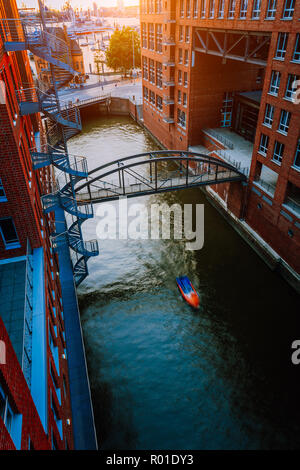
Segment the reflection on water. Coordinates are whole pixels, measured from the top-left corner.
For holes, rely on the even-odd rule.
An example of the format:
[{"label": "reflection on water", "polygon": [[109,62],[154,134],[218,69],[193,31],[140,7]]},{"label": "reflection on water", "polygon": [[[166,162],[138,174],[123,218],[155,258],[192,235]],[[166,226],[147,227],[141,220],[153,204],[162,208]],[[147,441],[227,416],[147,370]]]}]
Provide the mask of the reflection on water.
[{"label": "reflection on water", "polygon": [[[290,288],[267,267],[208,203],[200,190],[189,190],[140,198],[138,202],[205,203],[205,246],[200,252],[187,252],[183,241],[165,240],[100,240],[100,256],[89,261],[90,275],[79,289],[81,313],[99,444],[104,449],[237,449],[298,448],[300,444],[299,381],[290,360],[291,344],[298,329],[299,299]],[[113,118],[98,118],[85,123],[83,133],[71,140],[70,151],[87,155],[90,169],[120,157],[157,148],[144,131],[128,118]],[[201,308],[199,312],[192,311],[183,301],[177,290],[175,277],[180,274],[188,274],[201,296]],[[83,224],[86,239],[95,237],[97,218]]]}]

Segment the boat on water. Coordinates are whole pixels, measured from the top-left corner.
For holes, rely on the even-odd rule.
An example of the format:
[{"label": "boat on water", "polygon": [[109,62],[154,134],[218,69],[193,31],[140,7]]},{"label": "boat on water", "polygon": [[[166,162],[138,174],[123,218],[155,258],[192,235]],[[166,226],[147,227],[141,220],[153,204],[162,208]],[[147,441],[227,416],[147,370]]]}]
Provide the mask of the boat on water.
[{"label": "boat on water", "polygon": [[184,300],[191,306],[196,309],[198,309],[200,304],[199,297],[196,291],[191,282],[187,276],[179,276],[181,277],[176,277],[176,282]]}]

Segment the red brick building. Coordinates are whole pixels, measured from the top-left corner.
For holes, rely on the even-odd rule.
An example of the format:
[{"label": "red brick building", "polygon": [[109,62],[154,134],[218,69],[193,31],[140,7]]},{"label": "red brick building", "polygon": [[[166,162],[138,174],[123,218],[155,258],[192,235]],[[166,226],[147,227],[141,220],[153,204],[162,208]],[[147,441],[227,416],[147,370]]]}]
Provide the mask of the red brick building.
[{"label": "red brick building", "polygon": [[[96,440],[93,427],[86,432],[85,426],[74,425],[77,418],[83,423],[79,403],[74,404],[74,395],[70,378],[70,368],[76,368],[76,389],[81,393],[78,378],[82,377],[86,380],[85,358],[81,357],[82,339],[79,327],[69,334],[66,325],[67,315],[71,315],[71,324],[76,325],[78,312],[73,274],[71,267],[71,281],[64,281],[58,255],[52,247],[51,240],[55,218],[55,213],[44,213],[41,197],[50,192],[54,169],[49,165],[43,165],[39,170],[33,167],[33,150],[46,147],[45,121],[38,112],[24,113],[21,108],[20,97],[24,89],[33,91],[33,81],[27,51],[28,44],[25,40],[15,0],[2,0],[0,4],[0,73],[1,86],[0,107],[0,331],[0,449],[15,449],[20,450],[94,448]],[[71,367],[73,358],[67,339],[78,336],[76,365]],[[85,401],[83,413],[88,423],[92,412],[87,384],[82,380],[88,397]],[[85,439],[89,433],[93,437]]]},{"label": "red brick building", "polygon": [[248,185],[244,187],[238,184],[226,184],[210,188],[221,197],[226,210],[255,230],[296,273],[300,272],[300,119],[299,89],[300,69],[300,3],[293,0],[176,0],[158,1],[141,1],[141,27],[144,111],[144,124],[157,139],[167,148],[208,152],[237,166],[249,175]]}]

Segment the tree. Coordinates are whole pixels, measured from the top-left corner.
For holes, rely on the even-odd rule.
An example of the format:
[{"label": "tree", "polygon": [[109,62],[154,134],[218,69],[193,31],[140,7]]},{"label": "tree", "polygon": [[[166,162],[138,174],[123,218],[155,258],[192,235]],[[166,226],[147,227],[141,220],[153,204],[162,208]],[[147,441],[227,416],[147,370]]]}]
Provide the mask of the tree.
[{"label": "tree", "polygon": [[[108,48],[106,51],[106,62],[107,66],[115,71],[122,70],[126,78],[126,76],[128,71],[136,67],[140,67],[141,63],[140,36],[134,29],[125,26],[120,30],[116,30],[111,36]],[[133,59],[133,48],[134,50],[134,62]]]}]

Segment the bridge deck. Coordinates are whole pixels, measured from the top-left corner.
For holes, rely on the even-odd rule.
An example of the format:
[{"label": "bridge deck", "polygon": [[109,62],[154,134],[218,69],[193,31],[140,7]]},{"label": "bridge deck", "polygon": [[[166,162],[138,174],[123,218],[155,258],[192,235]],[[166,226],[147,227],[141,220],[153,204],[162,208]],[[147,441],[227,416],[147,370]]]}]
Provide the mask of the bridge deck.
[{"label": "bridge deck", "polygon": [[230,170],[220,170],[216,175],[216,171],[206,172],[198,176],[189,174],[188,176],[162,179],[158,179],[156,184],[155,182],[137,182],[120,186],[107,182],[99,181],[100,189],[91,189],[90,193],[86,189],[76,194],[76,197],[79,204],[89,202],[95,203],[104,202],[117,199],[121,196],[134,197],[161,192],[184,189],[191,187],[194,187],[232,181],[241,181],[243,178],[235,172]]}]

